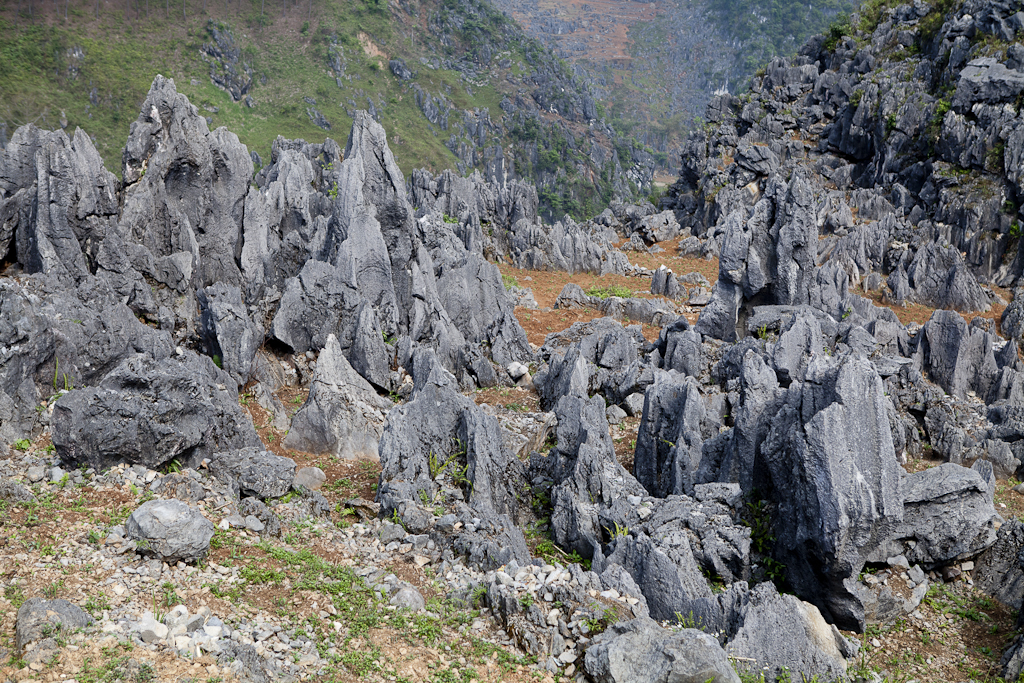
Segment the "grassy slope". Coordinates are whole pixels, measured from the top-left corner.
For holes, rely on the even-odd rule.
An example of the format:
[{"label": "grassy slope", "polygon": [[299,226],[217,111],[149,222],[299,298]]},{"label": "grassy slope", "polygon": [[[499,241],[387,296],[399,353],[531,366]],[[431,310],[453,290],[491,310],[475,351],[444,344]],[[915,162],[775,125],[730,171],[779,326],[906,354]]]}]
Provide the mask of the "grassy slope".
[{"label": "grassy slope", "polygon": [[[413,10],[398,22],[372,0],[315,0],[310,4],[267,3],[261,29],[259,0],[245,0],[200,2],[184,0],[187,20],[183,20],[181,1],[171,8],[167,18],[163,4],[132,6],[128,22],[123,8],[101,3],[97,19],[94,4],[83,2],[69,4],[68,20],[51,5],[36,5],[30,20],[26,1],[19,17],[9,2],[0,12],[0,65],[0,116],[10,135],[17,126],[31,121],[44,128],[56,128],[64,111],[70,131],[79,126],[92,136],[109,169],[119,174],[121,149],[154,75],[160,73],[174,78],[178,89],[212,118],[212,127],[226,126],[266,160],[276,135],[318,142],[332,136],[343,145],[351,122],[346,110],[366,108],[368,95],[377,103],[397,160],[405,173],[420,165],[436,170],[453,167],[456,159],[444,145],[449,133],[433,130],[418,109],[411,85],[401,83],[388,71],[386,58],[368,56],[357,38],[363,32],[388,56],[403,56],[418,75],[415,82],[431,93],[449,89],[448,99],[459,108],[484,107],[495,113],[502,96],[493,85],[475,88],[471,96],[455,73],[423,67],[417,57],[434,53],[424,26],[433,3],[404,3]],[[201,44],[211,41],[205,26],[210,19],[227,23],[257,75],[264,74],[268,80],[250,91],[258,106],[249,109],[210,83],[208,66],[200,56]],[[340,89],[328,69],[327,55],[332,34],[345,52],[348,79]],[[334,128],[328,133],[312,124],[303,97],[312,97]],[[85,55],[79,60],[72,55],[77,46]]]}]

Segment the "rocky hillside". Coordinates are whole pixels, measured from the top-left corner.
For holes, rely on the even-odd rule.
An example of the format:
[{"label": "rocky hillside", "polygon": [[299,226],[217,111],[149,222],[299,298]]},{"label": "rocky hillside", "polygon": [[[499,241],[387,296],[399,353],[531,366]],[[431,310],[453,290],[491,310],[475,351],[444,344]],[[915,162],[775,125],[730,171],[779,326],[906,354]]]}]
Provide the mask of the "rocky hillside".
[{"label": "rocky hillside", "polygon": [[[0,435],[1,646],[10,654],[4,674],[17,680],[498,680],[655,681],[1014,680],[1024,667],[1024,644],[1015,615],[1024,600],[1022,306],[1016,250],[1014,148],[1017,7],[972,1],[960,7],[870,6],[845,35],[813,39],[796,59],[771,62],[748,97],[715,99],[707,127],[688,140],[683,174],[662,207],[616,203],[589,221],[542,221],[536,187],[516,179],[399,170],[382,124],[356,110],[346,145],[278,137],[260,169],[236,134],[209,124],[169,78],[156,77],[127,138],[118,182],[85,133],[18,128],[0,158]],[[931,153],[920,133],[941,125]],[[999,142],[1002,167],[984,149]]]},{"label": "rocky hillside", "polygon": [[69,8],[27,3],[0,7],[0,60],[10,66],[0,72],[0,148],[17,126],[30,121],[47,128],[85,129],[109,167],[118,172],[120,150],[132,119],[157,72],[174,78],[181,91],[200,107],[210,126],[230,126],[263,164],[277,135],[321,142],[334,131],[346,134],[356,110],[365,110],[390,129],[397,161],[407,174],[419,167],[483,172],[487,178],[524,178],[539,186],[542,210],[559,219],[567,212],[578,219],[598,212],[614,198],[648,195],[654,159],[641,144],[603,124],[587,80],[485,2],[424,0],[389,4],[359,0],[322,0],[309,4],[250,7],[216,0],[177,7],[90,5]]}]

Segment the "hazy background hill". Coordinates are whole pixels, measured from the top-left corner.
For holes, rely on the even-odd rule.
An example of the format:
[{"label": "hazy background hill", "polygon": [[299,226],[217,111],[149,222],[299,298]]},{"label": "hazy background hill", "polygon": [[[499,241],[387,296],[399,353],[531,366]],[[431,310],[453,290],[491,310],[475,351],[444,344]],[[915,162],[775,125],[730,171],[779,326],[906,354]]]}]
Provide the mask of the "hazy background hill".
[{"label": "hazy background hill", "polygon": [[599,212],[611,199],[645,196],[651,189],[653,151],[605,124],[587,79],[489,4],[472,0],[313,0],[296,3],[288,0],[156,0],[33,2],[22,0],[0,6],[0,143],[18,126],[31,121],[44,128],[81,127],[92,136],[108,167],[119,173],[121,145],[155,74],[167,74],[209,119],[211,127],[226,126],[266,162],[275,136],[321,141],[329,135],[343,142],[355,110],[366,109],[385,126],[403,172],[424,166],[436,172],[449,167],[463,173],[478,169],[490,177],[522,177],[537,183],[548,216],[560,218],[566,212],[578,218]]},{"label": "hazy background hill", "polygon": [[475,169],[492,178],[524,177],[538,186],[543,211],[552,219],[567,213],[578,219],[597,214],[614,198],[639,199],[674,180],[683,138],[717,89],[741,90],[755,69],[774,54],[794,52],[803,39],[852,6],[848,0],[743,0],[657,0],[649,3],[630,0],[496,0],[495,4],[478,0],[128,0],[5,0],[0,9],[0,144],[20,125],[31,121],[44,128],[81,127],[90,134],[110,169],[119,174],[121,144],[155,74],[166,74],[203,112],[212,127],[227,126],[266,163],[275,136],[321,141],[327,136],[344,137],[356,109],[366,109],[385,126],[403,172],[418,167],[467,173]]},{"label": "hazy background hill", "polygon": [[860,0],[655,0],[647,3],[633,0],[493,0],[497,5],[521,22],[529,34],[551,44],[559,56],[586,67],[593,76],[595,90],[609,111],[609,120],[620,133],[633,136],[655,151],[660,170],[676,168],[680,143],[716,91],[726,89],[734,94],[743,90],[752,74],[774,56],[794,54],[807,38],[826,29],[838,16],[855,10]]}]

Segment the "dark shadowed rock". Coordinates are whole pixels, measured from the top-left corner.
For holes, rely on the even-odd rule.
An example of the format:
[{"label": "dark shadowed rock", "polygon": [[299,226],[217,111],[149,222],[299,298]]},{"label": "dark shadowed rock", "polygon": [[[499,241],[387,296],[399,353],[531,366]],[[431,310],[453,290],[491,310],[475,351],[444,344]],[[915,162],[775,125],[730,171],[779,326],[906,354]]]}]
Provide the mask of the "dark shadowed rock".
[{"label": "dark shadowed rock", "polygon": [[53,442],[62,461],[69,464],[86,463],[100,471],[122,462],[155,468],[176,459],[182,467],[194,466],[217,451],[259,445],[259,439],[247,415],[240,409],[234,381],[207,357],[187,352],[158,362],[143,354],[128,358],[110,372],[97,387],[72,391],[60,398],[55,406],[52,427]]},{"label": "dark shadowed rock", "polygon": [[[93,623],[93,618],[80,608],[64,599],[48,600],[37,597],[32,597],[25,601],[18,610],[15,628],[15,641],[16,651],[27,663],[49,663],[51,658],[56,655],[61,646],[58,641],[65,642],[71,634]],[[37,645],[30,651],[26,652],[26,648],[33,643]]]},{"label": "dark shadowed rock", "polygon": [[239,386],[243,386],[253,374],[253,362],[257,351],[263,342],[263,330],[249,319],[239,287],[218,283],[197,291],[197,300],[201,310],[199,330],[207,355],[219,359],[221,367],[234,378]]},{"label": "dark shadowed rock", "polygon": [[225,482],[237,482],[238,489],[242,494],[254,496],[264,499],[278,498],[285,495],[290,489],[295,477],[295,462],[291,459],[273,454],[260,447],[251,447],[235,451],[219,452],[212,455],[208,467],[211,474]]}]

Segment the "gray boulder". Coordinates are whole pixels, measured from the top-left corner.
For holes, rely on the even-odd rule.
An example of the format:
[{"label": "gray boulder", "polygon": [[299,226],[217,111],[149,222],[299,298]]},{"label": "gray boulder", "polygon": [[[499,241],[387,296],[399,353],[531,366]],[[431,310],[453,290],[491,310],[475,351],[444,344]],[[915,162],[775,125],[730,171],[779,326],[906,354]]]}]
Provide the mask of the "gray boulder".
[{"label": "gray boulder", "polygon": [[[18,655],[30,664],[40,663],[48,664],[61,648],[57,640],[66,640],[72,633],[93,623],[93,618],[80,608],[64,599],[48,600],[37,597],[32,597],[25,601],[18,610],[15,628],[15,644]],[[31,651],[26,651],[27,646],[35,644]]]},{"label": "gray boulder", "polygon": [[823,355],[826,350],[821,326],[816,318],[804,310],[795,314],[780,335],[772,350],[771,360],[781,383],[803,380],[808,364],[815,355]]},{"label": "gray boulder", "polygon": [[700,611],[694,604],[703,599],[711,599],[712,592],[694,556],[689,537],[685,530],[677,529],[664,533],[657,539],[652,538],[642,531],[621,535],[613,539],[614,548],[601,563],[602,568],[619,565],[626,569],[642,592],[646,600],[651,617],[657,620],[676,620],[681,614],[684,619]]},{"label": "gray boulder", "polygon": [[[158,479],[155,483],[154,492],[165,498],[171,498],[190,503],[197,503],[207,497],[207,491],[199,481],[188,474],[182,473],[170,473]],[[185,471],[195,474],[195,470],[187,470]]]},{"label": "gray boulder", "polygon": [[947,463],[920,472],[908,475],[903,483],[904,509],[903,520],[893,531],[867,558],[870,562],[884,562],[886,558],[903,554],[911,564],[917,563],[928,569],[940,567],[955,561],[974,557],[995,543],[997,538],[997,527],[1002,521],[993,506],[991,489],[979,472],[951,463]]},{"label": "gray boulder", "polygon": [[542,408],[550,411],[562,396],[587,397],[600,391],[611,403],[618,403],[642,387],[643,382],[650,382],[650,377],[645,377],[641,367],[639,350],[645,342],[638,327],[624,327],[612,318],[600,318],[584,323],[577,323],[557,335],[550,335],[540,353],[542,357],[548,357],[549,368],[534,375],[534,382],[540,396]]},{"label": "gray boulder", "polygon": [[514,561],[522,567],[531,562],[531,556],[522,531],[507,515],[480,515],[475,511],[463,510],[460,519],[465,529],[452,539],[452,548],[456,553],[465,556],[467,565],[485,571],[493,571]]},{"label": "gray boulder", "polygon": [[144,555],[152,556],[171,565],[177,562],[196,563],[206,557],[214,531],[214,525],[197,510],[182,501],[157,499],[144,503],[133,512],[125,522],[126,536],[136,542],[137,551]]},{"label": "gray boulder", "polygon": [[556,299],[554,309],[573,309],[593,307],[595,297],[588,296],[579,285],[575,283],[567,283],[562,289]]},{"label": "gray boulder", "polygon": [[270,499],[282,497],[290,490],[295,477],[296,466],[294,460],[273,454],[260,447],[250,447],[235,451],[219,452],[212,455],[208,467],[211,474],[226,483],[236,483],[240,493],[264,499]]},{"label": "gray boulder", "polygon": [[953,107],[959,112],[964,113],[969,112],[975,103],[995,104],[1012,101],[1024,90],[1024,74],[1017,70],[1011,70],[994,58],[982,57],[971,61],[960,71],[959,78],[953,100]]},{"label": "gray boulder", "polygon": [[176,459],[182,467],[194,467],[214,452],[260,445],[260,441],[249,418],[239,406],[235,382],[207,357],[185,352],[162,361],[140,354],[125,359],[101,381],[98,387],[71,391],[57,400],[52,420],[52,437],[58,455],[64,463],[75,465],[83,463],[102,471],[121,462],[143,465],[153,470]]},{"label": "gray boulder", "polygon": [[478,254],[469,253],[464,264],[443,273],[437,282],[437,291],[441,302],[455,326],[470,343],[488,343],[492,360],[503,368],[512,362],[529,362],[533,357],[525,332],[514,315],[514,307],[503,285],[501,274],[496,265],[489,263]]},{"label": "gray boulder", "polygon": [[472,401],[448,387],[426,382],[414,394],[412,400],[395,408],[388,414],[380,441],[379,454],[382,469],[377,494],[382,513],[385,517],[405,503],[419,504],[423,495],[430,501],[443,489],[458,489],[471,506],[480,514],[505,515],[516,521],[529,511],[521,493],[526,487],[525,468],[505,447],[497,420],[486,414]]},{"label": "gray boulder", "polygon": [[639,617],[630,621],[616,623],[596,637],[586,652],[583,668],[595,683],[628,683],[639,681],[655,683],[739,683],[740,679],[733,668],[726,653],[713,637],[694,629],[667,631],[650,618]]},{"label": "gray boulder", "polygon": [[653,273],[650,292],[655,295],[664,296],[674,300],[686,295],[686,290],[680,286],[673,272],[665,266],[661,266]]},{"label": "gray boulder", "polygon": [[259,533],[266,535],[277,537],[281,536],[282,530],[282,524],[279,517],[264,503],[257,498],[253,497],[248,497],[241,500],[238,507],[238,514],[245,518],[254,517],[264,526]]},{"label": "gray boulder", "polygon": [[8,480],[2,480],[0,483],[0,500],[14,504],[31,502],[36,498],[28,488],[14,481]]},{"label": "gray boulder", "polygon": [[988,298],[967,266],[957,248],[951,245],[944,247],[930,241],[917,251],[907,271],[910,300],[921,304],[938,308],[946,308],[964,312],[985,311],[989,308]]},{"label": "gray boulder", "polygon": [[719,266],[719,279],[712,293],[711,301],[702,312],[695,327],[698,332],[731,342],[743,334],[737,330],[743,303],[757,297],[760,303],[791,306],[811,303],[816,296],[817,221],[815,215],[815,203],[810,183],[797,174],[788,185],[777,175],[773,175],[768,182],[763,196],[748,214],[744,209],[737,210],[726,217]]},{"label": "gray boulder", "polygon": [[1014,290],[1012,301],[1005,309],[1000,319],[1000,328],[1004,336],[1012,340],[1017,340],[1024,344],[1024,286]]},{"label": "gray boulder", "polygon": [[642,218],[638,226],[638,231],[647,242],[656,243],[671,240],[679,235],[680,227],[673,211],[664,211],[660,213]]},{"label": "gray boulder", "polygon": [[689,376],[698,377],[702,375],[706,365],[701,335],[692,328],[685,317],[680,316],[676,321],[663,327],[661,331],[657,345],[662,357],[662,368],[666,370],[675,370]]},{"label": "gray boulder", "polygon": [[343,354],[336,337],[330,334],[318,358],[307,400],[292,419],[291,426],[283,441],[286,448],[317,454],[328,453],[343,458],[376,457],[385,416],[393,406],[392,402],[379,396],[370,384],[355,371]]},{"label": "gray boulder", "polygon": [[408,68],[403,59],[393,59],[389,61],[389,67],[393,74],[401,81],[410,80],[414,75]]},{"label": "gray boulder", "polygon": [[328,336],[335,335],[343,351],[347,351],[353,344],[359,319],[358,312],[367,300],[355,284],[347,280],[342,270],[322,261],[310,259],[306,262],[297,276],[286,281],[281,303],[271,325],[270,332],[274,338],[290,347],[296,354],[325,348]]},{"label": "gray boulder", "polygon": [[738,660],[738,668],[755,675],[764,673],[767,680],[784,680],[785,674],[807,680],[817,677],[821,680],[842,680],[846,673],[846,658],[850,646],[836,628],[828,623],[816,607],[790,595],[780,595],[772,583],[764,582],[750,590],[748,600],[741,610],[741,626],[729,640],[725,650]]}]

